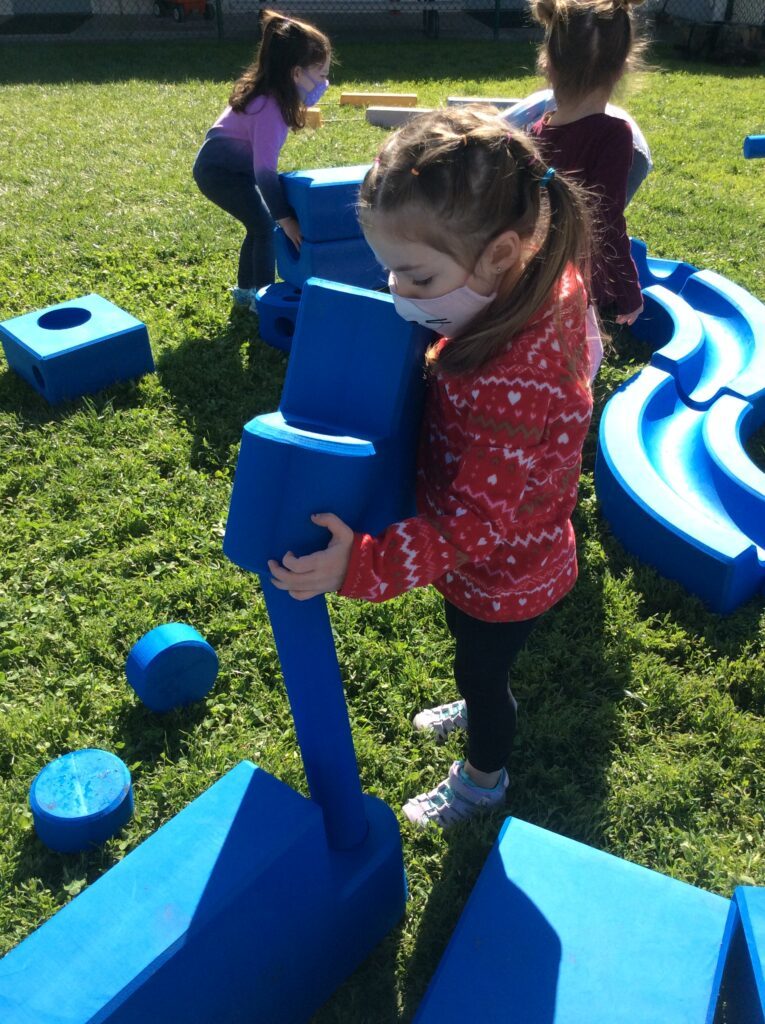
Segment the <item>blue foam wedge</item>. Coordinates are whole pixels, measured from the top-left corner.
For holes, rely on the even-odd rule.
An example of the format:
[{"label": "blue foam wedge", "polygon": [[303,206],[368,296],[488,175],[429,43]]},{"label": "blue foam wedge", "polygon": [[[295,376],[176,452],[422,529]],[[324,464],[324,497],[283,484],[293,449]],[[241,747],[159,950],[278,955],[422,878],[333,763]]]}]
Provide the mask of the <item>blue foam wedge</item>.
[{"label": "blue foam wedge", "polygon": [[132,646],[126,662],[126,674],[128,682],[145,705],[154,711],[163,712],[189,704],[204,697],[213,686],[218,672],[218,658],[216,652],[197,630],[185,623],[174,622],[155,627]]},{"label": "blue foam wedge", "polygon": [[154,365],[146,326],[137,319],[99,295],[91,294],[1,322],[0,336],[9,366],[52,404],[97,391],[117,381],[133,378],[153,371]]}]

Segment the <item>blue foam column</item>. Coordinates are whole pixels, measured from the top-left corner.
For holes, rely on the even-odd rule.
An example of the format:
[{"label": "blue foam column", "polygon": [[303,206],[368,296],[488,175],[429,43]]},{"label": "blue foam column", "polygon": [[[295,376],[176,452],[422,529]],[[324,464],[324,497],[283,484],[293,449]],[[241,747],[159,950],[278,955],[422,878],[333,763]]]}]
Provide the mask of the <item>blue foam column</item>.
[{"label": "blue foam column", "polygon": [[718,960],[730,901],[516,819],[508,818],[490,854],[416,1016],[414,1024],[508,1024],[673,1024],[708,1024],[707,1014],[716,980]]},{"label": "blue foam column", "polygon": [[323,595],[301,603],[274,587],[265,575],[262,579],[263,591],[287,690],[311,796],[322,809],[330,847],[339,850],[352,848],[363,841],[368,830],[356,760],[343,689],[326,602]]},{"label": "blue foam column", "polygon": [[55,403],[97,391],[119,380],[132,378],[153,371],[154,365],[146,327],[137,319],[99,295],[91,294],[0,323],[0,335],[9,365],[49,402]]},{"label": "blue foam column", "polygon": [[5,1024],[237,1024],[247,1020],[273,1024],[304,1024],[400,918],[407,895],[396,816],[380,801],[365,796],[366,840],[351,852],[330,852],[319,807],[249,762],[242,762],[0,960],[0,1020]]}]

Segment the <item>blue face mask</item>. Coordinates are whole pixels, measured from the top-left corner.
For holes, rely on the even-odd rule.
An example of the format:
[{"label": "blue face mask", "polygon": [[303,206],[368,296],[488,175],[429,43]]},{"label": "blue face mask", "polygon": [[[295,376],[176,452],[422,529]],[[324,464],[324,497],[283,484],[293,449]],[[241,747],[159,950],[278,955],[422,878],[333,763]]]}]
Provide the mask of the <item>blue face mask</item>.
[{"label": "blue face mask", "polygon": [[312,83],[313,87],[311,90],[307,90],[301,85],[297,85],[302,96],[304,104],[308,107],[314,106],[320,100],[327,90],[329,86],[328,80],[321,80],[316,83],[306,70],[304,73],[305,77]]}]

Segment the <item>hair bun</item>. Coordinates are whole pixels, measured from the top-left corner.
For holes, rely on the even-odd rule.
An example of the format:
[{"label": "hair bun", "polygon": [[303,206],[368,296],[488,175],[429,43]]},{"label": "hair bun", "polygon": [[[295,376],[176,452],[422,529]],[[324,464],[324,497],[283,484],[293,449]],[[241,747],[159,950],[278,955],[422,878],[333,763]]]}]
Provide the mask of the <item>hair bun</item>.
[{"label": "hair bun", "polygon": [[556,21],[560,14],[560,4],[559,0],[531,0],[531,15],[538,23],[545,27],[549,27]]}]

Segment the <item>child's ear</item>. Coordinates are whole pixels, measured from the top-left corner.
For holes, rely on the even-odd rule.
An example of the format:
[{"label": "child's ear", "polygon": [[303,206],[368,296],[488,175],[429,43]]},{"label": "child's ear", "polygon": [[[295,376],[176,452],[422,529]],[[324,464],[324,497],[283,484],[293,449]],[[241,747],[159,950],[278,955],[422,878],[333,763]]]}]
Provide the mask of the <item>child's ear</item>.
[{"label": "child's ear", "polygon": [[495,237],[487,246],[479,262],[480,267],[484,274],[491,275],[503,274],[518,262],[522,254],[522,246],[520,237],[516,231],[508,230]]}]

